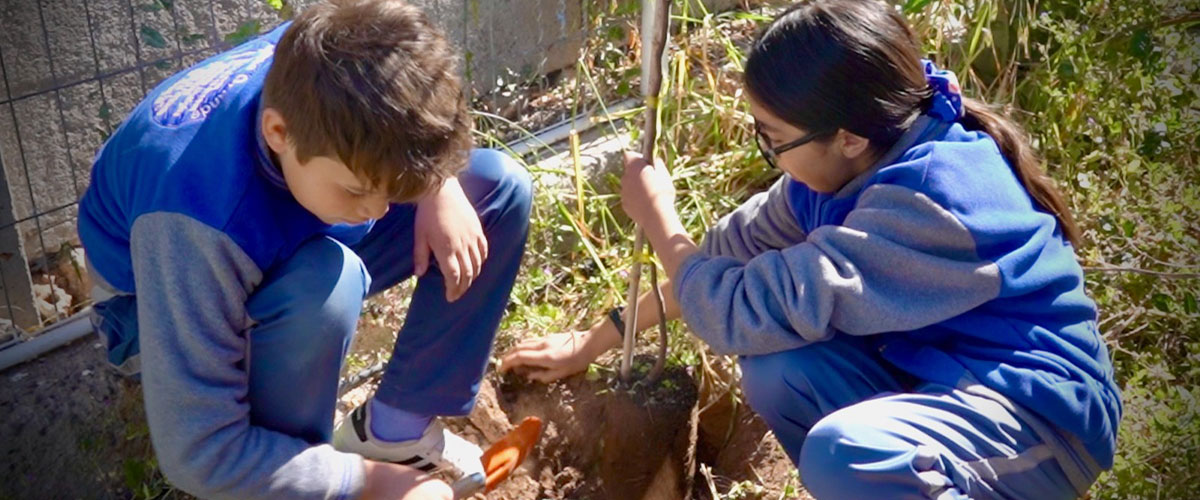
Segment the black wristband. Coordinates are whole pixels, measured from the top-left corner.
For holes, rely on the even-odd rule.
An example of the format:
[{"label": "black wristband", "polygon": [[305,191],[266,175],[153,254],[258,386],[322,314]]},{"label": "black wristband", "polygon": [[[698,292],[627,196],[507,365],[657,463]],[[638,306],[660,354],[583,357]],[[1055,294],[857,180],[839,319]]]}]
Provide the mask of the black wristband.
[{"label": "black wristband", "polygon": [[608,315],[609,319],[614,323],[618,330],[619,335],[623,340],[626,326],[623,317],[624,311],[624,307],[615,307],[609,310]]}]

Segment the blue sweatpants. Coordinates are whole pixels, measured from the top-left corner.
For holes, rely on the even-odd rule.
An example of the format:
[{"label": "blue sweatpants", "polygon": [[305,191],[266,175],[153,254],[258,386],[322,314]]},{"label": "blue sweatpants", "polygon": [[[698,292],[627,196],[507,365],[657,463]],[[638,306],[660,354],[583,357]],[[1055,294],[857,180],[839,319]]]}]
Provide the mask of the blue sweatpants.
[{"label": "blue sweatpants", "polygon": [[907,381],[889,367],[865,339],[838,334],[834,339],[789,351],[739,358],[744,394],[750,406],[764,418],[795,465],[807,490],[818,499],[1014,499],[1047,500],[1076,498],[1084,493],[1100,471],[1078,440],[1062,435],[1031,413],[966,377],[957,387]]},{"label": "blue sweatpants", "polygon": [[[249,403],[251,423],[318,443],[331,440],[339,373],[357,325],[364,299],[413,276],[415,204],[393,205],[359,244],[349,247],[329,237],[319,236],[302,245],[288,260],[270,271],[246,303],[247,311],[256,324],[248,334]],[[472,150],[469,165],[457,178],[477,211],[488,242],[489,254],[472,286],[456,302],[446,302],[443,278],[432,256],[429,270],[419,278],[392,355],[375,397],[389,406],[425,415],[463,415],[470,412],[522,259],[529,226],[531,183],[528,173],[513,159],[495,150]],[[137,355],[136,297],[125,295],[96,305],[100,334],[108,339],[110,363],[123,366]]]},{"label": "blue sweatpants", "polygon": [[[362,242],[348,248],[330,238],[318,238],[301,247],[288,262],[272,274],[248,302],[250,315],[261,322],[251,333],[250,392],[251,419],[258,424],[321,442],[331,439],[339,371],[351,341],[365,296],[381,292],[412,276],[415,205],[393,205]],[[528,173],[508,155],[492,150],[474,150],[468,166],[457,178],[480,217],[490,250],[482,270],[467,292],[455,302],[446,302],[443,276],[434,264],[418,279],[407,314],[375,397],[387,405],[415,413],[431,415],[465,415],[471,410],[521,261],[528,232],[532,187]],[[355,272],[330,273],[341,268]]]}]

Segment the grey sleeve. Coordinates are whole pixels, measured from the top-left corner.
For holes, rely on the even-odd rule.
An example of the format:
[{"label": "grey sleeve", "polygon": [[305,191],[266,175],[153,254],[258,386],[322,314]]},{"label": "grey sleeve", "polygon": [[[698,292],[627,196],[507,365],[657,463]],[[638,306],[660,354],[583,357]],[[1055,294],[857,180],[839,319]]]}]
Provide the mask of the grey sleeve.
[{"label": "grey sleeve", "polygon": [[734,211],[720,219],[705,235],[700,245],[701,251],[707,255],[732,257],[744,262],[768,250],[785,248],[804,241],[806,235],[797,222],[788,202],[787,181],[788,177],[784,174],[766,191],[754,195]]},{"label": "grey sleeve", "polygon": [[676,276],[675,289],[684,318],[691,329],[717,352],[750,355],[777,352],[828,339],[837,331],[858,335],[912,330],[944,321],[985,303],[999,294],[1001,282],[998,266],[977,256],[973,235],[954,215],[920,192],[891,184],[868,187],[841,226],[825,225],[810,233],[805,242],[780,250],[770,250],[746,261],[697,253],[686,259]]},{"label": "grey sleeve", "polygon": [[139,216],[132,229],[131,241],[138,305],[143,390],[151,438],[161,469],[173,485],[202,498],[254,499],[277,498],[314,499],[356,498],[363,488],[363,464],[360,456],[336,451],[328,444],[314,446],[301,439],[252,425],[249,418],[247,360],[250,319],[244,307],[247,298],[263,277],[255,263],[225,234],[186,216],[162,212]]}]

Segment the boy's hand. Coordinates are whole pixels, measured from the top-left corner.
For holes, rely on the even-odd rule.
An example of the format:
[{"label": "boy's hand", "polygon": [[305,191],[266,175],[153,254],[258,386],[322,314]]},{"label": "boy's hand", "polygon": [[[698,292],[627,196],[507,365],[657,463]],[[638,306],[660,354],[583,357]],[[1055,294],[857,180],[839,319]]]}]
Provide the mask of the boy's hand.
[{"label": "boy's hand", "polygon": [[654,165],[650,165],[639,153],[626,151],[624,155],[625,167],[621,189],[621,203],[625,211],[634,222],[643,227],[652,226],[666,216],[674,213],[675,189],[670,174],[660,161],[656,161]]},{"label": "boy's hand", "polygon": [[417,469],[400,465],[368,460],[363,460],[365,483],[360,500],[450,500],[454,497],[450,486],[444,482],[436,479]]},{"label": "boy's hand", "polygon": [[455,178],[448,178],[440,188],[418,201],[414,232],[414,273],[422,277],[430,265],[430,253],[434,255],[445,280],[446,299],[452,302],[461,297],[479,274],[488,254],[488,243],[475,210]]}]

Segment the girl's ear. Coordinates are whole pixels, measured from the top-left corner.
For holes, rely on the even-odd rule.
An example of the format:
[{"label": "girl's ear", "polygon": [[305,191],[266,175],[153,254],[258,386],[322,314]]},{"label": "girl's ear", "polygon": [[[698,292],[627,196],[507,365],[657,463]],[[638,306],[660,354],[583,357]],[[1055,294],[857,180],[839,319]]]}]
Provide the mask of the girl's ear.
[{"label": "girl's ear", "polygon": [[834,139],[834,144],[845,158],[849,160],[855,160],[861,158],[862,156],[870,153],[870,141],[866,138],[843,129],[839,129]]},{"label": "girl's ear", "polygon": [[283,155],[287,149],[289,143],[286,123],[282,115],[275,108],[267,108],[263,109],[262,116],[261,130],[265,140],[272,151],[279,155]]}]

